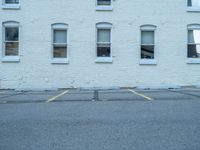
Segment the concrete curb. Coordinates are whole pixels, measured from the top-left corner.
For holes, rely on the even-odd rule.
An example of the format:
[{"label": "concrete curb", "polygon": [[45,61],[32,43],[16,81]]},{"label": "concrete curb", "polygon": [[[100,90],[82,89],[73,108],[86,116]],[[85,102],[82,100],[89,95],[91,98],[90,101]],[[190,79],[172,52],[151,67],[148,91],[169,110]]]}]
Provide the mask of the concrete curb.
[{"label": "concrete curb", "polygon": [[121,88],[116,86],[112,86],[110,87],[81,87],[78,89],[83,90],[118,90]]},{"label": "concrete curb", "polygon": [[26,92],[30,91],[34,92],[47,91],[58,91],[58,88],[16,88],[18,89],[14,89],[14,91],[19,92]]},{"label": "concrete curb", "polygon": [[180,89],[181,87],[182,86],[174,85],[164,85],[160,86],[137,86],[136,89],[143,90],[160,90],[173,89]]}]

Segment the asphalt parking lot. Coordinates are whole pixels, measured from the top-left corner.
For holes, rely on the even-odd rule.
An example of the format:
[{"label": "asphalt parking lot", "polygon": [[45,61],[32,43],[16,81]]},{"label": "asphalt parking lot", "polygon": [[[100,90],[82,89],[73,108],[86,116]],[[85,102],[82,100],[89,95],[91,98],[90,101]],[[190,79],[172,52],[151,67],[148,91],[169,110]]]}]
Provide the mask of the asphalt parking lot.
[{"label": "asphalt parking lot", "polygon": [[63,89],[58,91],[32,92],[34,91],[20,92],[9,90],[0,90],[0,150],[156,150],[200,150],[200,89],[189,87],[180,89],[156,90],[123,89],[107,90],[92,90],[70,89]]},{"label": "asphalt parking lot", "polygon": [[34,91],[21,91],[19,92],[11,90],[1,90],[0,93],[0,104],[19,103],[35,103],[56,102],[60,102],[93,101],[143,101],[164,100],[188,100],[199,99],[200,97],[200,89],[196,88],[181,88],[183,89],[179,89],[157,90],[148,90],[128,89],[106,90],[92,90],[70,89],[63,89],[56,91],[38,91],[40,92]]}]

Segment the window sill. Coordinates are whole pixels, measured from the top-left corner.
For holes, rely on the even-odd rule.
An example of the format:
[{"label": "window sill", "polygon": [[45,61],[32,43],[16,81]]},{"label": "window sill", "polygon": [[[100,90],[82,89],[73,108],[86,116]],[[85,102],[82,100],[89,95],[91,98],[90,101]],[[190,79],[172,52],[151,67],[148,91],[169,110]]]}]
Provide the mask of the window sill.
[{"label": "window sill", "polygon": [[112,11],[113,9],[113,7],[111,6],[97,6],[96,9],[96,11]]},{"label": "window sill", "polygon": [[200,58],[188,58],[187,63],[188,64],[200,64]]},{"label": "window sill", "polygon": [[57,59],[52,59],[51,62],[51,64],[69,64],[69,59],[65,58],[55,58]]},{"label": "window sill", "polygon": [[2,58],[1,61],[4,62],[19,62],[20,61],[20,57],[18,56],[6,56]]},{"label": "window sill", "polygon": [[141,59],[140,61],[140,65],[157,65],[157,61],[154,59]]},{"label": "window sill", "polygon": [[20,9],[20,4],[4,4],[3,6],[2,4],[2,9]]},{"label": "window sill", "polygon": [[188,7],[187,10],[189,12],[200,12],[200,7]]},{"label": "window sill", "polygon": [[113,62],[113,58],[111,57],[100,57],[96,58],[95,62],[98,63],[112,63]]}]

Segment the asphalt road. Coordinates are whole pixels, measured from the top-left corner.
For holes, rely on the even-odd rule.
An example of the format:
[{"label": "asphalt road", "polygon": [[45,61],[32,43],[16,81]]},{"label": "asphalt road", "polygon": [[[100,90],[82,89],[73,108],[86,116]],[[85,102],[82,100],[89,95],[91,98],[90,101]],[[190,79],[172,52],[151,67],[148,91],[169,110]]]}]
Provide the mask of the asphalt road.
[{"label": "asphalt road", "polygon": [[0,150],[200,150],[200,89],[157,90],[149,91],[126,89],[121,90],[93,91],[66,90],[51,92],[28,92],[0,91]]}]

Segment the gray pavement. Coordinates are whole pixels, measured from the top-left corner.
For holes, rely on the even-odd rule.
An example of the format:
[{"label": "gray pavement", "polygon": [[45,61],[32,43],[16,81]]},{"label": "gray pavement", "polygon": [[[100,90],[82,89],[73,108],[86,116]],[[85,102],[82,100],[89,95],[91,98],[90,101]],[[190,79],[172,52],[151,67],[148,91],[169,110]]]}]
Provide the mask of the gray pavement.
[{"label": "gray pavement", "polygon": [[85,90],[71,90],[65,89],[57,91],[35,92],[17,92],[10,90],[0,90],[0,150],[154,150],[158,149],[165,150],[200,150],[200,89],[192,88],[186,88],[182,89],[160,90],[144,90],[130,89],[89,91]]}]

